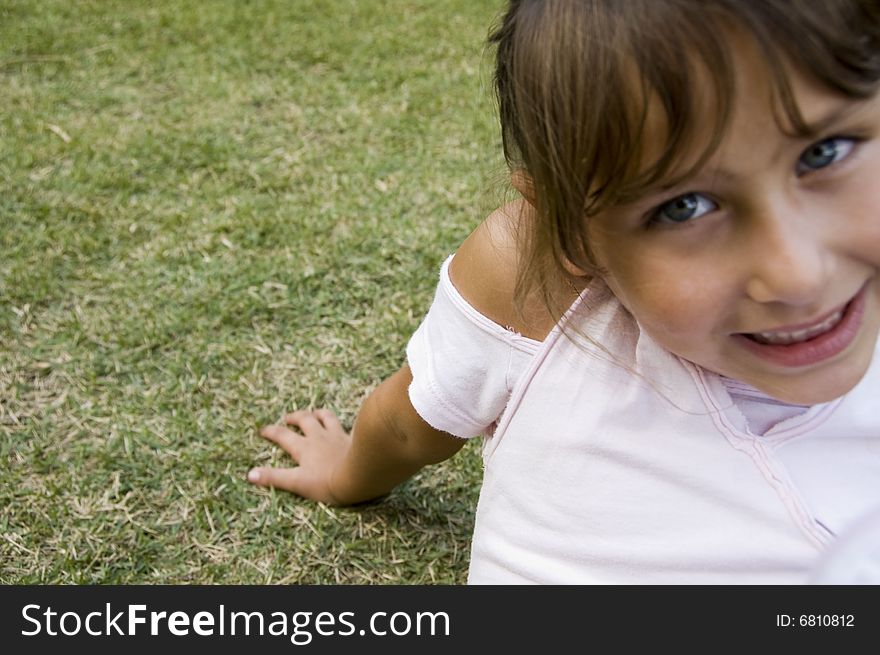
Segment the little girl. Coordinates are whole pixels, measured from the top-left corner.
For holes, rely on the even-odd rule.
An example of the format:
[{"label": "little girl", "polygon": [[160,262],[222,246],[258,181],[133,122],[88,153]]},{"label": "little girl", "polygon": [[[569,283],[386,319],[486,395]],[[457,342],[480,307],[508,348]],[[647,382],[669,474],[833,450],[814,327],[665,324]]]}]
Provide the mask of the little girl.
[{"label": "little girl", "polygon": [[880,502],[880,362],[877,353],[880,307],[880,11],[876,0],[512,0],[491,40],[497,48],[495,77],[506,157],[522,199],[491,214],[443,265],[434,304],[407,347],[407,363],[366,399],[349,436],[331,411],[296,411],[261,433],[291,454],[298,468],[253,468],[248,479],[332,504],[352,504],[384,494],[422,467],[451,457],[469,436],[483,434],[485,473],[474,527],[470,583],[806,583],[826,547]]}]

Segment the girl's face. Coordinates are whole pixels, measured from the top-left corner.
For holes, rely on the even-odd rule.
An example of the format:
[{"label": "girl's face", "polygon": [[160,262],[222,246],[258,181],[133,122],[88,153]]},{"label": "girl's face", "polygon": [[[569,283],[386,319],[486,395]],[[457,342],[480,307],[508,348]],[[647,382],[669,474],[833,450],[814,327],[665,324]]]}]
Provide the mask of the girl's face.
[{"label": "girl's face", "polygon": [[590,235],[598,261],[607,271],[606,282],[645,332],[670,351],[707,369],[746,382],[779,399],[801,405],[828,401],[847,392],[861,379],[873,358],[880,322],[880,97],[860,102],[838,96],[802,77],[791,78],[795,99],[809,125],[821,125],[817,137],[805,139],[782,127],[772,97],[772,82],[758,55],[746,47],[735,51],[738,81],[732,119],[721,146],[698,173],[672,188],[650,190],[638,201],[605,211],[591,222]]}]

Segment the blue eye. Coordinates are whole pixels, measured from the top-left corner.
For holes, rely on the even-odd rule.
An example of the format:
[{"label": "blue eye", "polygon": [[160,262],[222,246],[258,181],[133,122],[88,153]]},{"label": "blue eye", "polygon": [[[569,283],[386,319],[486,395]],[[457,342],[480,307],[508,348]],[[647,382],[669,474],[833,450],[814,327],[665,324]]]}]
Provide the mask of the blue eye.
[{"label": "blue eye", "polygon": [[824,168],[845,158],[854,150],[856,139],[840,137],[833,137],[814,144],[802,153],[798,161],[797,171],[799,175]]},{"label": "blue eye", "polygon": [[704,195],[695,193],[688,193],[675,198],[659,206],[651,217],[652,223],[681,224],[700,217],[716,209],[718,205]]}]

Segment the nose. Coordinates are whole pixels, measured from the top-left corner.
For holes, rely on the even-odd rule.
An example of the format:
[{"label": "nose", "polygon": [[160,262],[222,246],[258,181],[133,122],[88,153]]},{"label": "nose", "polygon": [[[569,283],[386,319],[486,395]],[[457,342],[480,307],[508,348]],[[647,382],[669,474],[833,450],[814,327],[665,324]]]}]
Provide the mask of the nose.
[{"label": "nose", "polygon": [[751,299],[761,303],[778,302],[796,306],[807,306],[820,301],[833,272],[835,257],[828,238],[828,232],[820,220],[811,220],[799,210],[789,207],[778,207],[772,210],[765,211],[751,221],[747,246],[750,254],[747,258],[749,269],[746,293]]}]

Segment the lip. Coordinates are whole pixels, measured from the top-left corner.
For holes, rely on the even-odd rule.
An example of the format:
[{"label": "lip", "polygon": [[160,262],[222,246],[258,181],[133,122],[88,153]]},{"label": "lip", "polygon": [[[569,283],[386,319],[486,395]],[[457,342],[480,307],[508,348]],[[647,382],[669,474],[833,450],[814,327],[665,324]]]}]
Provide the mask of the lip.
[{"label": "lip", "polygon": [[844,303],[823,315],[811,321],[801,323],[775,327],[770,330],[762,330],[762,332],[795,332],[800,330],[807,329],[820,324],[833,315],[838,312],[845,309],[859,294],[858,293],[849,301]]},{"label": "lip", "polygon": [[[787,345],[758,343],[742,334],[731,335],[737,342],[752,353],[774,364],[789,368],[803,367],[820,363],[844,351],[855,339],[861,326],[864,314],[867,283],[859,291],[843,308],[843,315],[838,323],[830,330],[809,340]],[[817,325],[841,309],[839,307],[818,318],[806,323],[775,328],[775,331],[791,332]]]}]

